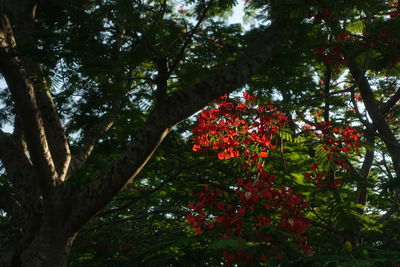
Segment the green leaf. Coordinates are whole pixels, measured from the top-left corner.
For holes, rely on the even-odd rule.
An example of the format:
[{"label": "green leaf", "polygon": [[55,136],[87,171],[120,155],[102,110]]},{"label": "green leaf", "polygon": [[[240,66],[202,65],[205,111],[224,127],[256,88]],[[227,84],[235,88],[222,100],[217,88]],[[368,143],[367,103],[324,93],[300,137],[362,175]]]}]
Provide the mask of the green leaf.
[{"label": "green leaf", "polygon": [[235,249],[240,247],[244,244],[244,240],[240,238],[232,237],[230,238],[226,238],[212,241],[210,245],[209,244],[209,248],[214,249],[226,249],[230,248],[231,249]]}]

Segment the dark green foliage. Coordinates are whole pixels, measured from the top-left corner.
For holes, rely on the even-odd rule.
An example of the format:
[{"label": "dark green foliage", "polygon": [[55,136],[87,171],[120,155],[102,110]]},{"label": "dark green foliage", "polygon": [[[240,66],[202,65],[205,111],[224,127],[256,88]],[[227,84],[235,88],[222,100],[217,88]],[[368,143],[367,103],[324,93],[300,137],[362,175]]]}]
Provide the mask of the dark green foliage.
[{"label": "dark green foliage", "polygon": [[[388,148],[382,135],[374,130],[375,142],[367,142],[369,117],[360,100],[356,112],[352,98],[361,94],[343,61],[330,75],[328,89],[325,81],[329,68],[335,68],[314,51],[322,47],[328,52],[339,46],[345,57],[354,58],[365,70],[379,108],[383,108],[389,99],[399,90],[400,32],[400,16],[390,19],[388,1],[326,0],[260,0],[246,1],[246,13],[256,24],[246,31],[240,24],[227,25],[226,21],[238,1],[228,0],[195,1],[59,0],[46,2],[38,10],[36,33],[38,50],[32,51],[32,47],[19,47],[19,53],[30,55],[42,65],[48,88],[51,92],[70,140],[72,153],[76,153],[84,141],[83,130],[91,130],[111,112],[115,112],[114,126],[97,142],[97,146],[82,169],[67,182],[78,185],[89,181],[104,171],[121,154],[151,113],[155,103],[167,95],[192,85],[218,70],[226,68],[244,52],[272,21],[287,21],[298,29],[295,35],[276,52],[261,71],[257,72],[247,84],[247,91],[257,96],[257,105],[273,103],[291,119],[289,126],[272,140],[278,148],[269,155],[267,170],[277,175],[276,186],[287,186],[304,195],[310,206],[304,211],[311,224],[307,232],[308,242],[316,254],[308,255],[284,243],[284,259],[249,266],[384,266],[393,267],[400,263],[400,215],[393,200],[400,185]],[[206,183],[221,189],[227,200],[233,197],[235,179],[245,174],[240,161],[221,161],[211,152],[193,152],[191,139],[194,117],[175,126],[137,178],[87,224],[78,235],[69,258],[69,266],[222,266],[221,250],[243,247],[252,252],[254,244],[239,238],[218,239],[212,231],[196,236],[185,220],[188,202],[193,201],[193,193],[201,190]],[[333,126],[350,124],[361,133],[360,155],[340,153],[340,158],[351,164],[348,169],[338,169],[336,159],[328,157],[323,145],[305,125],[323,121],[326,113]],[[304,177],[313,163],[342,181],[338,188],[318,188]],[[14,121],[12,100],[7,90],[0,90],[0,126]],[[398,102],[385,111],[384,117],[394,136],[399,140],[400,128],[400,110]],[[0,210],[0,232],[13,237],[17,232],[6,212]],[[368,150],[375,151],[369,176],[360,172]],[[357,38],[338,42],[337,36],[346,31]],[[4,171],[0,165],[0,185],[9,188]],[[379,223],[379,218],[394,206],[396,211],[387,219]],[[325,10],[329,10],[329,19],[310,17]],[[368,196],[364,204],[357,197],[364,186]],[[163,66],[167,68],[167,80],[160,79]],[[352,243],[352,250],[346,249],[346,242]],[[271,228],[271,235],[279,231]]]}]

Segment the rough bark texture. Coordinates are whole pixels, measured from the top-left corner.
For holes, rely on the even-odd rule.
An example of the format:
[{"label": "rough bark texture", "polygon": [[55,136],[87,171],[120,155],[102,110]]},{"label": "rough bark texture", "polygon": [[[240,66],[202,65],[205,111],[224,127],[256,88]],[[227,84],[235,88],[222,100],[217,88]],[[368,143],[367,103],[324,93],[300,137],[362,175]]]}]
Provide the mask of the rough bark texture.
[{"label": "rough bark texture", "polygon": [[116,162],[112,163],[107,171],[89,183],[78,187],[65,183],[66,179],[84,164],[98,140],[112,125],[118,105],[105,117],[94,131],[87,133],[81,151],[75,154],[72,164],[68,141],[44,78],[39,64],[27,54],[19,55],[14,52],[20,46],[36,46],[33,34],[37,2],[32,0],[3,0],[0,12],[0,70],[6,81],[15,105],[17,122],[13,135],[0,131],[0,158],[10,179],[10,187],[1,189],[0,208],[11,215],[20,234],[16,239],[10,240],[0,234],[0,266],[64,266],[71,246],[77,231],[94,215],[110,201],[124,186],[139,173],[172,127],[223,94],[228,93],[244,85],[258,69],[266,63],[278,47],[293,31],[282,24],[274,23],[262,33],[239,59],[194,85],[171,95],[165,95],[159,100],[144,125],[138,132],[124,154]]}]

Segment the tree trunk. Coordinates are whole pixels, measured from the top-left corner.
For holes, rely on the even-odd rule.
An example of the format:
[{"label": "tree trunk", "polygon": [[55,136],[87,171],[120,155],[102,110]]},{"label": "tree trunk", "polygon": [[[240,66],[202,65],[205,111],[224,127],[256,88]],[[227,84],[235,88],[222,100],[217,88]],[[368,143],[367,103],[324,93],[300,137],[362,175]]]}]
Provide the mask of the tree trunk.
[{"label": "tree trunk", "polygon": [[31,244],[21,253],[19,257],[20,265],[16,265],[14,266],[29,267],[61,267],[66,266],[67,259],[74,239],[76,235],[74,234],[69,236],[65,234],[60,233],[59,229],[54,229],[48,228],[47,230],[45,229],[35,237]]}]

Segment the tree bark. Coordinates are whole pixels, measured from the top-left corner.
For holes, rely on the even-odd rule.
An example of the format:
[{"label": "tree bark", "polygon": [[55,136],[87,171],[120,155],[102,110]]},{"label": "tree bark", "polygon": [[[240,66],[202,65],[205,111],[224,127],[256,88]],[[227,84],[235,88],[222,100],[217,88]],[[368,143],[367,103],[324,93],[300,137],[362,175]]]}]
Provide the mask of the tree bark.
[{"label": "tree bark", "polygon": [[66,265],[67,260],[75,235],[68,236],[60,233],[57,229],[47,229],[45,226],[44,229],[35,237],[33,241],[20,255],[21,267],[60,267]]}]

